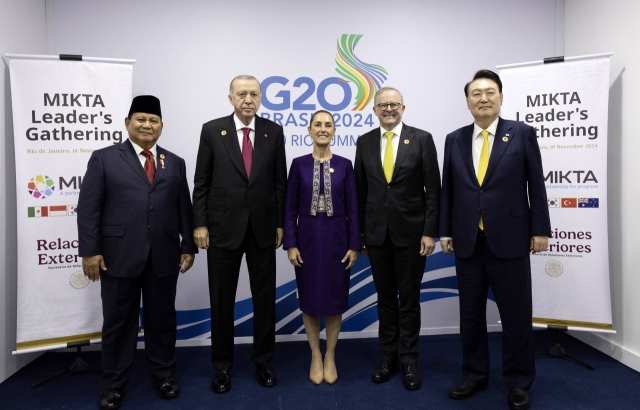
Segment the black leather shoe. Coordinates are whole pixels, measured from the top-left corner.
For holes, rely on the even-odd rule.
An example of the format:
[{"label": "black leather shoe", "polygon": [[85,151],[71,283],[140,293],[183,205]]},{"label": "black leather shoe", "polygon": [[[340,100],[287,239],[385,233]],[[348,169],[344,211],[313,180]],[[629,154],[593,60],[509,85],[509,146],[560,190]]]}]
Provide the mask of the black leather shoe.
[{"label": "black leather shoe", "polygon": [[278,381],[275,371],[271,368],[269,363],[265,363],[257,366],[256,365],[256,369],[255,373],[257,378],[260,385],[264,387],[272,387],[276,385]]},{"label": "black leather shoe", "polygon": [[178,381],[174,378],[169,377],[159,380],[154,380],[153,385],[155,389],[159,390],[159,394],[161,398],[166,399],[170,399],[177,398],[180,394],[180,387]]},{"label": "black leather shoe", "polygon": [[405,389],[410,390],[417,390],[421,388],[422,378],[418,371],[416,364],[410,363],[403,363],[402,380],[403,385]]},{"label": "black leather shoe", "polygon": [[377,383],[384,383],[391,379],[391,375],[399,370],[397,361],[382,361],[378,367],[372,375],[372,382]]},{"label": "black leather shoe", "polygon": [[477,383],[465,380],[458,384],[450,390],[449,395],[452,399],[460,400],[467,399],[473,396],[477,392],[485,390],[488,388],[488,382],[481,383]]},{"label": "black leather shoe", "polygon": [[530,399],[528,391],[517,389],[513,388],[515,389],[511,389],[508,399],[508,405],[510,409],[515,410],[526,410],[530,408]]},{"label": "black leather shoe", "polygon": [[124,390],[122,389],[105,389],[100,400],[100,409],[117,409],[121,407],[123,402]]},{"label": "black leather shoe", "polygon": [[216,393],[226,393],[232,388],[230,375],[229,370],[216,370],[216,373],[213,378],[211,384],[211,389]]}]

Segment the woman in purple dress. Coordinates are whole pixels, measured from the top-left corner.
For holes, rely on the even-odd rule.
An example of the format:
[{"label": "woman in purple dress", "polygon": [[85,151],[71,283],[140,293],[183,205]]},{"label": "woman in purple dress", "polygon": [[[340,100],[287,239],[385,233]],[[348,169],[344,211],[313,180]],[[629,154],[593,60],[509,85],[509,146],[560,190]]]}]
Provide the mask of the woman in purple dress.
[{"label": "woman in purple dress", "polygon": [[[308,130],[314,141],[313,154],[295,158],[290,169],[286,195],[283,245],[288,253],[288,257],[295,269],[300,308],[312,353],[310,380],[315,384],[336,382],[338,376],[335,364],[335,350],[343,314],[348,308],[350,270],[357,258],[357,251],[361,249],[361,244],[357,205],[356,181],[351,160],[331,154],[330,145],[335,133],[335,127],[332,115],[326,111],[317,111],[311,118]],[[323,362],[319,345],[320,317],[325,317],[326,333],[326,350]]]}]

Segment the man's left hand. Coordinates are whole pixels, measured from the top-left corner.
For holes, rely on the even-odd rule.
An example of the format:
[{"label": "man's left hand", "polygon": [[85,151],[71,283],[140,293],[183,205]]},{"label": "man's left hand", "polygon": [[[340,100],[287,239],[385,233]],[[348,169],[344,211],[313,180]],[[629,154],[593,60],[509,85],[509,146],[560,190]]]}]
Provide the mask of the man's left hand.
[{"label": "man's left hand", "polygon": [[432,254],[435,248],[435,240],[431,237],[426,236],[422,236],[420,244],[420,256],[427,256]]},{"label": "man's left hand", "polygon": [[277,249],[282,245],[283,239],[283,228],[276,228],[276,249]]},{"label": "man's left hand", "polygon": [[534,253],[541,252],[547,249],[548,245],[548,237],[544,236],[533,236],[530,240],[530,250]]},{"label": "man's left hand", "polygon": [[184,273],[191,268],[194,262],[195,257],[194,254],[181,254],[179,266],[183,268],[179,272]]}]

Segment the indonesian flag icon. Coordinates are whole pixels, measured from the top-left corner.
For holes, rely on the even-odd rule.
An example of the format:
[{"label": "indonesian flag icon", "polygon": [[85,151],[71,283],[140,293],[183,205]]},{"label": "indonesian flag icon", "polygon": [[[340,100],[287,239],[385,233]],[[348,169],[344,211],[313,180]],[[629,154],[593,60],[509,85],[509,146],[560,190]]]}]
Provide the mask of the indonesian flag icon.
[{"label": "indonesian flag icon", "polygon": [[66,205],[63,205],[59,206],[49,206],[49,216],[53,217],[58,216],[67,216],[67,207]]},{"label": "indonesian flag icon", "polygon": [[561,201],[561,207],[564,208],[577,208],[577,198],[562,198]]}]

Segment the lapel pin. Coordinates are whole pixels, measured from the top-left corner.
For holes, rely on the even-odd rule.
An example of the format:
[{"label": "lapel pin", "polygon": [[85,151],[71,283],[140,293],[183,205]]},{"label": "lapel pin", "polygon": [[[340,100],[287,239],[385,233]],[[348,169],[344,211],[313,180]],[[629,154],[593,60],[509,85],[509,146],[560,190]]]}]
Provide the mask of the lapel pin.
[{"label": "lapel pin", "polygon": [[225,136],[227,132],[225,131],[227,130],[223,130],[222,132],[221,130],[221,135]]},{"label": "lapel pin", "polygon": [[330,173],[333,173],[335,171],[333,170],[335,169],[331,168],[329,169]]},{"label": "lapel pin", "polygon": [[264,134],[264,137],[266,138],[269,136],[266,134]]},{"label": "lapel pin", "polygon": [[160,154],[160,158],[163,159],[165,158],[165,155],[164,154]]},{"label": "lapel pin", "polygon": [[507,142],[508,140],[508,135],[506,135],[502,138],[503,142]]},{"label": "lapel pin", "polygon": [[409,140],[407,139],[405,139],[404,142],[405,145],[409,144]]},{"label": "lapel pin", "polygon": [[164,160],[163,161],[164,155],[161,155],[160,164],[161,164],[161,168],[164,169],[165,169]]}]

